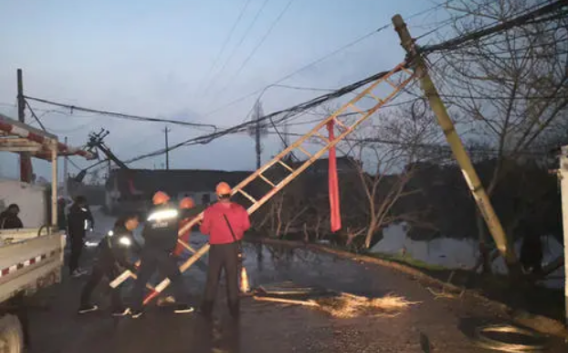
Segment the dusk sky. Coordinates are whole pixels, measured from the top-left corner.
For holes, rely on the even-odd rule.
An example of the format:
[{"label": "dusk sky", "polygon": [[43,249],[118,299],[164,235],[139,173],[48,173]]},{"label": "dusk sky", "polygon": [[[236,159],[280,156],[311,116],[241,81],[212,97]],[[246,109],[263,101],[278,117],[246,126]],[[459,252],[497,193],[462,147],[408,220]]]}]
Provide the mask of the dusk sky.
[{"label": "dusk sky", "polygon": [[[3,1],[0,5],[0,22],[2,26],[0,66],[0,111],[16,119],[16,69],[23,68],[25,95],[84,107],[154,117],[213,124],[225,127],[243,122],[263,88],[352,41],[389,23],[396,12],[406,17],[437,6],[435,0],[212,0],[208,1],[174,0],[153,1],[145,0],[111,1],[29,0],[25,1]],[[85,144],[89,132],[106,128],[111,132],[105,142],[124,160],[164,147],[163,123],[138,122],[66,110],[31,101],[31,105],[49,131],[77,146]],[[404,59],[397,35],[390,27],[278,83],[298,87],[334,89],[392,67]],[[170,153],[170,168],[253,170],[255,165],[253,140],[245,134],[223,137],[207,145],[180,148]],[[324,93],[312,90],[271,87],[261,95],[265,113],[283,109]],[[442,7],[408,20],[409,28],[414,37],[426,32],[447,14]],[[13,178],[18,177],[17,156],[2,152],[0,175]],[[171,125],[170,144],[210,131]],[[270,135],[264,139],[264,162],[280,148],[278,136]],[[136,168],[163,167],[164,155],[132,164]],[[49,178],[48,164],[34,161],[34,173]],[[248,5],[224,49],[220,52],[243,8]],[[81,168],[91,163],[74,156],[73,161]],[[293,122],[311,121],[319,116],[304,115]],[[295,132],[307,131],[308,125],[292,128]],[[248,97],[231,106],[227,104],[243,97]],[[76,167],[70,167],[70,173],[77,173]],[[26,121],[33,122],[28,111]]]}]

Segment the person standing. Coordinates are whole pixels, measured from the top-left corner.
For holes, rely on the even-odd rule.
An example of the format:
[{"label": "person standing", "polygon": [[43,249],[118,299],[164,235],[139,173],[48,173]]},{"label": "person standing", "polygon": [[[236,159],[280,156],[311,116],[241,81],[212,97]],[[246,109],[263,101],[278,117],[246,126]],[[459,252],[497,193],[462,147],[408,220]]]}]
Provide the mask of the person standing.
[{"label": "person standing", "polygon": [[18,229],[23,228],[23,224],[21,220],[18,215],[20,211],[19,205],[15,204],[10,204],[7,209],[0,214],[0,229]]},{"label": "person standing", "polygon": [[73,204],[70,208],[67,219],[68,234],[71,245],[71,254],[69,262],[69,269],[71,276],[78,277],[86,273],[85,271],[79,268],[79,262],[84,244],[86,234],[88,230],[93,230],[94,226],[94,219],[88,206],[86,198],[83,196],[77,196]]},{"label": "person standing", "polygon": [[[98,306],[90,303],[91,296],[94,290],[104,277],[110,280],[113,279],[126,269],[134,273],[136,272],[135,266],[129,260],[129,256],[132,252],[139,253],[140,248],[133,236],[133,231],[139,226],[139,219],[137,214],[133,213],[119,218],[116,222],[113,228],[108,234],[99,244],[97,248],[97,253],[92,271],[89,279],[83,289],[81,295],[81,302],[78,313],[83,314],[98,310]],[[124,307],[120,295],[119,289],[115,288],[112,292],[112,316],[123,316],[128,314],[129,310]]]},{"label": "person standing", "polygon": [[[179,228],[181,229],[195,217],[195,212],[193,212],[195,205],[194,200],[190,197],[185,197],[179,202],[180,215],[180,219]],[[180,255],[186,250],[185,247],[178,242],[176,246],[174,251],[174,255],[179,258]],[[188,245],[191,232],[191,229],[190,229],[180,236],[180,239]]]},{"label": "person standing", "polygon": [[201,312],[207,316],[211,314],[213,307],[221,272],[225,271],[229,311],[233,317],[238,317],[240,311],[238,277],[241,255],[241,241],[245,231],[250,228],[249,216],[245,208],[230,201],[232,189],[226,182],[221,182],[216,187],[218,202],[210,206],[205,210],[200,230],[204,235],[209,235],[210,250],[209,255],[209,267],[203,301],[201,307]]},{"label": "person standing", "polygon": [[171,281],[175,295],[177,304],[174,312],[179,314],[192,312],[193,308],[182,302],[185,296],[183,285],[182,275],[177,266],[173,252],[177,244],[179,225],[180,212],[169,203],[170,198],[166,193],[159,191],[154,194],[152,201],[154,206],[150,211],[142,233],[145,243],[141,252],[140,265],[135,283],[132,292],[132,307],[131,314],[133,318],[139,318],[142,314],[143,295],[145,286],[152,275],[157,269]]}]

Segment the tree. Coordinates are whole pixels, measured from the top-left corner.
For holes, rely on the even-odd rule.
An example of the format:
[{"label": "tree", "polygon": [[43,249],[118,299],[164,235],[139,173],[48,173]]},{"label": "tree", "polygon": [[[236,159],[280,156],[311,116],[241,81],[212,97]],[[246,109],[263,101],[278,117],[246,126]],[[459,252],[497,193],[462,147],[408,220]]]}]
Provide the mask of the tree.
[{"label": "tree", "polygon": [[[487,192],[490,197],[494,196],[497,187],[510,175],[517,165],[537,154],[546,152],[553,140],[558,139],[559,126],[565,127],[568,102],[568,18],[553,14],[545,20],[535,20],[518,27],[475,41],[471,44],[442,53],[444,84],[442,88],[443,97],[450,106],[453,112],[470,125],[472,133],[468,134],[469,141],[488,146],[494,150],[495,165],[486,182]],[[448,5],[453,12],[453,27],[459,36],[486,25],[506,20],[532,9],[542,3],[536,0],[470,0]],[[490,271],[487,247],[487,232],[482,217],[477,213],[477,224],[482,260],[486,272]],[[514,231],[515,226],[504,224],[504,228],[510,232]]]},{"label": "tree", "polygon": [[360,194],[356,195],[357,207],[366,217],[366,224],[363,230],[350,227],[348,231],[348,242],[352,243],[359,235],[365,235],[363,246],[366,250],[372,246],[374,236],[390,224],[402,221],[417,225],[427,225],[424,221],[424,211],[411,208],[401,209],[395,213],[395,205],[403,199],[421,190],[407,187],[415,174],[415,166],[417,161],[427,156],[424,146],[434,141],[439,134],[431,114],[427,114],[426,107],[421,100],[416,102],[403,108],[382,113],[372,119],[378,121],[374,124],[368,123],[351,139],[344,142],[348,149],[348,154],[355,156],[353,164],[356,170],[360,183]]}]

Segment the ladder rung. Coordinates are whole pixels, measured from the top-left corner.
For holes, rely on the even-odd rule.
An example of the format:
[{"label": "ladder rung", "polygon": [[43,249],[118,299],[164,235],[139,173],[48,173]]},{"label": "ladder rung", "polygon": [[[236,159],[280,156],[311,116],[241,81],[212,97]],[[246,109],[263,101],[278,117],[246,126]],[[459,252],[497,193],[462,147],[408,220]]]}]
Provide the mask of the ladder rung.
[{"label": "ladder rung", "polygon": [[334,119],[335,123],[336,123],[346,130],[347,130],[351,129],[339,120],[339,119],[336,118]]},{"label": "ladder rung", "polygon": [[383,103],[384,101],[373,94],[374,93],[369,92],[368,95],[374,99],[379,103]]},{"label": "ladder rung", "polygon": [[267,183],[273,187],[275,187],[275,184],[274,184],[262,174],[259,174],[259,177],[265,181]]},{"label": "ladder rung", "polygon": [[355,104],[350,103],[349,106],[355,111],[363,115],[365,114],[364,112],[354,105]]},{"label": "ladder rung", "polygon": [[316,131],[314,134],[323,140],[328,143],[330,143],[330,140],[324,136],[320,134],[320,133]]},{"label": "ladder rung", "polygon": [[239,192],[249,199],[251,202],[256,203],[257,203],[257,200],[255,199],[250,195],[243,190],[242,189],[238,189],[238,193]]},{"label": "ladder rung", "polygon": [[394,84],[387,78],[385,78],[385,82],[386,82],[392,87],[395,89],[399,88],[398,87],[398,86]]},{"label": "ladder rung", "polygon": [[293,173],[294,171],[294,169],[289,166],[281,160],[278,160],[278,163],[288,170]]},{"label": "ladder rung", "polygon": [[313,156],[308,152],[303,148],[303,147],[299,145],[298,147],[297,145],[297,148],[309,157],[311,158]]}]

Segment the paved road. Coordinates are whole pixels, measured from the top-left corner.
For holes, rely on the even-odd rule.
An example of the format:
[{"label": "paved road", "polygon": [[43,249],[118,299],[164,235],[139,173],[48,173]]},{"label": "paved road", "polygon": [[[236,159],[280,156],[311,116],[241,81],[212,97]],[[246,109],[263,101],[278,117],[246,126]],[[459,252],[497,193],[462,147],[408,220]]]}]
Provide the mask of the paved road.
[{"label": "paved road", "polygon": [[[113,319],[104,311],[85,316],[76,315],[79,293],[84,280],[65,278],[63,283],[41,294],[38,300],[46,305],[32,309],[30,314],[32,342],[31,353],[120,353],[235,352],[255,353],[304,352],[349,353],[384,352],[487,352],[474,346],[468,336],[474,326],[483,322],[498,321],[500,315],[472,299],[437,299],[423,286],[412,279],[386,268],[361,264],[299,249],[279,249],[247,244],[246,264],[254,285],[290,280],[302,285],[317,285],[361,295],[380,296],[390,292],[421,303],[393,318],[377,318],[337,319],[315,310],[303,307],[284,307],[272,304],[260,303],[248,298],[242,303],[242,319],[236,324],[228,317],[224,299],[218,301],[214,322],[209,322],[196,314],[180,316],[155,306],[149,308],[146,316],[137,320],[127,318]],[[193,300],[197,305],[203,286],[204,272],[194,266],[185,274],[186,284]],[[567,352],[568,348],[559,346],[550,352]],[[195,237],[192,241],[195,246],[203,241],[203,237]],[[105,297],[101,295],[101,303],[105,303]]]}]

